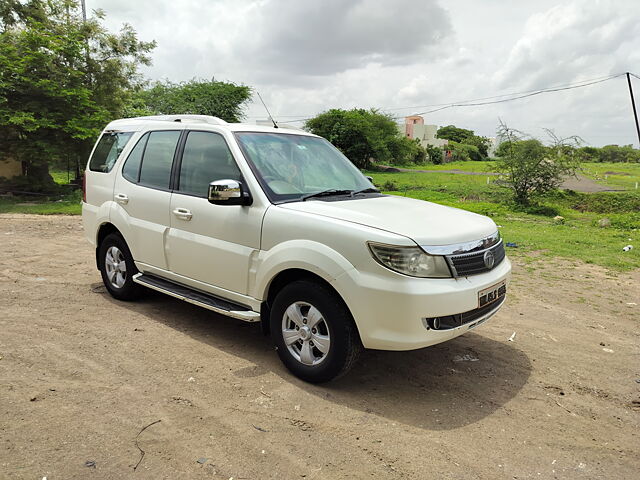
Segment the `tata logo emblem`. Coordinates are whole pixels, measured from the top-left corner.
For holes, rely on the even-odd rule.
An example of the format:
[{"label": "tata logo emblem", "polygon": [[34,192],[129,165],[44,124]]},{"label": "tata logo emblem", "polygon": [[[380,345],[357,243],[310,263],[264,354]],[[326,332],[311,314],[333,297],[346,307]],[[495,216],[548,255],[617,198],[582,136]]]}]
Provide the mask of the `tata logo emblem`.
[{"label": "tata logo emblem", "polygon": [[485,252],[483,259],[484,261],[484,265],[485,265],[487,269],[492,269],[494,265],[495,261],[495,258],[492,252],[490,250]]}]

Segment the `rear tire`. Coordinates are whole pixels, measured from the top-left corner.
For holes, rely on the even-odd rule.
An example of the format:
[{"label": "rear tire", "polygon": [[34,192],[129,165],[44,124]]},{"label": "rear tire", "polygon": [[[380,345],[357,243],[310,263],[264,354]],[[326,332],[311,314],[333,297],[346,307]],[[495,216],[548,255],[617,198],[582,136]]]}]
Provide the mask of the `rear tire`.
[{"label": "rear tire", "polygon": [[138,272],[129,249],[121,235],[113,233],[105,237],[99,247],[98,255],[99,263],[99,267],[105,287],[114,298],[127,301],[136,299],[141,295],[143,290],[141,286],[133,282],[132,277]]},{"label": "rear tire", "polygon": [[355,362],[362,348],[355,324],[348,309],[340,297],[332,290],[326,286],[316,282],[305,280],[300,280],[291,283],[283,288],[275,297],[271,310],[270,320],[271,334],[280,358],[285,365],[294,375],[310,383],[321,383],[337,378],[347,373]]}]

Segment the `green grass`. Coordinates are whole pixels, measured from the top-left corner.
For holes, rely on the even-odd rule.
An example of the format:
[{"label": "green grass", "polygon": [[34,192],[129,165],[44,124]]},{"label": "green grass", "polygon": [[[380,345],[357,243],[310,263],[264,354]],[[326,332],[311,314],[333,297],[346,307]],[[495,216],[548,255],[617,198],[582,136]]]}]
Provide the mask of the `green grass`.
[{"label": "green grass", "polygon": [[50,215],[54,214],[73,215],[81,215],[81,203],[82,194],[79,190],[67,195],[54,197],[42,197],[38,198],[30,197],[26,199],[23,197],[8,197],[0,198],[0,213],[14,213],[35,214]]},{"label": "green grass", "polygon": [[583,163],[581,173],[601,184],[606,185],[614,189],[618,189],[635,190],[635,185],[637,181],[639,185],[638,193],[640,190],[640,163]]},{"label": "green grass", "polygon": [[416,170],[431,170],[435,171],[442,170],[458,170],[470,172],[495,172],[495,161],[460,161],[456,162],[452,162],[440,165],[428,164],[402,166],[401,168],[404,168]]},{"label": "green grass", "polygon": [[388,173],[380,173],[369,171],[365,174],[372,176],[376,184],[381,186],[386,190],[395,190],[403,193],[414,190],[425,190],[429,192],[437,192],[452,195],[457,198],[468,198],[481,199],[495,196],[498,188],[492,183],[496,180],[496,176],[466,175],[436,172],[432,173],[410,172]]},{"label": "green grass", "polygon": [[51,170],[50,173],[55,183],[61,185],[65,185],[69,184],[69,180],[72,180],[74,177],[74,173],[65,171]]}]

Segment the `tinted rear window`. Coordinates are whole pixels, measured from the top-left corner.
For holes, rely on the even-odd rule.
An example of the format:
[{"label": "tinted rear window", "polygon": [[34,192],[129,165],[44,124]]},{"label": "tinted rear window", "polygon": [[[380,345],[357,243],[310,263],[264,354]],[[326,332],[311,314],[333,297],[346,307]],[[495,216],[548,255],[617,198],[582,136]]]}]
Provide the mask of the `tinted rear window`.
[{"label": "tinted rear window", "polygon": [[134,132],[105,132],[100,139],[91,157],[89,164],[89,169],[93,171],[106,173],[110,172],[121,153],[132,136]]},{"label": "tinted rear window", "polygon": [[147,134],[142,137],[131,151],[122,169],[122,175],[131,182],[137,183],[139,179],[139,174],[142,157],[146,144],[149,135]]},{"label": "tinted rear window", "polygon": [[170,184],[170,178],[173,159],[178,140],[180,136],[181,131],[155,131],[150,133],[144,152],[140,174],[139,183],[156,188],[168,189]]}]

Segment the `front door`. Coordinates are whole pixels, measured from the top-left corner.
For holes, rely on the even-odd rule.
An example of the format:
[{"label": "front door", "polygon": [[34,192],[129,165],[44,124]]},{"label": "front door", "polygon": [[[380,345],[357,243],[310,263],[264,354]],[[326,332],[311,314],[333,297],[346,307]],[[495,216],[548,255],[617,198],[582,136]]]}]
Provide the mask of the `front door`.
[{"label": "front door", "polygon": [[121,230],[131,250],[134,260],[162,269],[167,269],[164,240],[170,225],[170,202],[171,198],[170,183],[172,166],[177,144],[181,132],[177,130],[155,131],[144,134],[130,153],[116,179],[114,191],[114,206],[111,215]]},{"label": "front door", "polygon": [[260,246],[261,224],[265,209],[261,206],[215,205],[208,202],[207,197],[209,183],[216,180],[229,179],[242,181],[241,173],[223,136],[215,132],[191,131],[187,134],[179,170],[171,199],[170,230],[167,239],[167,252],[170,270],[174,273],[206,284],[212,287],[245,295],[248,290],[248,279],[250,260]]}]

